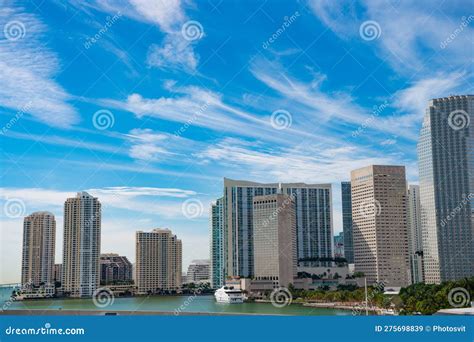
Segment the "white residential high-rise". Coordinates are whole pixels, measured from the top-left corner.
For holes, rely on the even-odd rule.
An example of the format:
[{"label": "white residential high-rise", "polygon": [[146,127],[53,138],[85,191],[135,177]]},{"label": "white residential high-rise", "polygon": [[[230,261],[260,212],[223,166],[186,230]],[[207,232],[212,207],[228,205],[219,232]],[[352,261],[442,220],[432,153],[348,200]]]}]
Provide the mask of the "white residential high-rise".
[{"label": "white residential high-rise", "polygon": [[355,270],[364,273],[369,283],[382,282],[387,286],[407,286],[410,282],[410,274],[408,244],[407,211],[407,196],[405,172],[405,166],[384,166],[374,165],[351,171],[351,178],[353,237]]},{"label": "white residential high-rise", "polygon": [[210,260],[193,260],[188,267],[186,278],[187,283],[210,283]]},{"label": "white residential high-rise", "polygon": [[423,245],[423,256],[425,283],[438,283],[450,280],[455,280],[474,276],[474,225],[473,221],[474,207],[473,203],[474,195],[474,95],[463,95],[434,99],[429,102],[425,114],[418,145],[421,213],[421,218]]},{"label": "white residential high-rise", "polygon": [[273,288],[286,287],[293,283],[297,273],[296,229],[296,220],[294,204],[294,200],[291,196],[280,194],[260,196],[253,197],[253,221],[254,225],[253,230],[254,252],[254,276],[255,280],[269,281],[273,286]]},{"label": "white residential high-rise", "polygon": [[252,277],[254,269],[253,222],[253,197],[276,194],[284,194],[294,197],[295,205],[297,244],[297,253],[298,263],[302,265],[314,265],[329,266],[328,258],[333,258],[333,230],[332,207],[332,193],[330,184],[280,183],[259,183],[247,181],[240,181],[224,178],[223,210],[225,275],[230,276]]},{"label": "white residential high-rise", "polygon": [[411,271],[411,279],[412,283],[416,283],[423,282],[423,265],[422,261],[423,255],[422,241],[420,204],[419,185],[410,185],[408,191],[408,210],[409,244],[410,263]]},{"label": "white residential high-rise", "polygon": [[101,238],[101,205],[98,198],[92,196],[85,192],[79,192],[76,197],[67,199],[64,206],[64,227],[62,281],[63,292],[73,297],[88,297],[92,296],[99,285],[100,279],[99,265]]},{"label": "white residential high-rise", "polygon": [[45,284],[54,285],[54,276],[53,272],[55,256],[56,221],[54,215],[49,212],[36,212],[24,218],[23,241],[22,262],[21,283],[24,288],[38,287]]},{"label": "white residential high-rise", "polygon": [[136,231],[136,277],[137,293],[144,294],[158,293],[162,291],[176,291],[181,288],[182,268],[182,242],[168,229],[155,229],[150,232]]}]

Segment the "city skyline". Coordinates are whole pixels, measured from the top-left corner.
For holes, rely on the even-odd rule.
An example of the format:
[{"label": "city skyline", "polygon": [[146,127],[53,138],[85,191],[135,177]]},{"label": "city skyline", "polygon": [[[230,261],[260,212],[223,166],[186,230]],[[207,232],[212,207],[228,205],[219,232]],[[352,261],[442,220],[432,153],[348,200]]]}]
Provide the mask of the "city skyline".
[{"label": "city skyline", "polygon": [[[209,258],[209,204],[222,195],[222,176],[264,183],[285,182],[332,183],[333,234],[342,232],[340,181],[348,181],[351,170],[371,164],[406,165],[408,183],[418,183],[416,144],[427,102],[432,98],[473,93],[471,59],[465,47],[472,39],[470,8],[463,4],[438,4],[437,11],[426,14],[427,1],[411,4],[395,2],[383,10],[377,2],[354,5],[320,1],[290,2],[276,6],[251,1],[245,9],[229,2],[188,4],[179,0],[157,9],[145,3],[72,2],[45,2],[39,7],[7,1],[0,11],[1,57],[0,80],[4,86],[0,91],[1,141],[2,148],[1,223],[0,283],[20,281],[23,217],[38,211],[49,211],[56,217],[56,263],[62,262],[63,202],[79,191],[86,191],[103,203],[101,252],[114,252],[134,260],[133,237],[137,229],[170,228],[183,242],[183,269],[193,260]],[[421,21],[419,30],[398,31],[414,18]],[[374,29],[375,35],[369,35],[366,27]]]}]

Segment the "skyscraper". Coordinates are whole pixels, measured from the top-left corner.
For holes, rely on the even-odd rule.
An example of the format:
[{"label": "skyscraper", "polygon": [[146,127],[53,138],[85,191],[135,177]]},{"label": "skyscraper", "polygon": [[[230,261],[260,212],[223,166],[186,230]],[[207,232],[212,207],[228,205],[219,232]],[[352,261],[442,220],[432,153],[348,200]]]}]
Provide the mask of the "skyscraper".
[{"label": "skyscraper", "polygon": [[407,210],[407,197],[405,173],[405,166],[384,166],[374,165],[351,171],[351,178],[353,233],[355,270],[364,273],[369,283],[382,282],[388,286],[407,286],[410,282],[410,277],[408,247]]},{"label": "skyscraper", "polygon": [[253,197],[257,196],[273,194],[277,193],[278,187],[278,183],[266,184],[244,181],[238,181],[224,178],[224,191],[223,202],[224,224],[224,232],[225,236],[224,241],[225,268],[226,276],[231,276],[252,277],[254,265],[253,262]]},{"label": "skyscraper", "polygon": [[254,276],[256,280],[270,281],[275,289],[282,286],[287,287],[292,284],[297,272],[296,237],[296,218],[295,214],[294,201],[291,196],[280,194],[263,196],[257,196],[253,198],[253,219],[254,225],[253,229],[254,251]]},{"label": "skyscraper", "polygon": [[210,213],[210,249],[211,271],[211,284],[212,288],[219,288],[224,285],[225,264],[224,251],[224,235],[223,212],[223,199],[219,198],[215,203],[211,204]]},{"label": "skyscraper", "polygon": [[49,212],[36,212],[24,218],[23,241],[21,282],[23,287],[37,287],[48,284],[53,285],[54,281],[53,269],[54,265],[55,255],[56,222],[53,214]]},{"label": "skyscraper", "polygon": [[281,182],[279,192],[286,194],[294,198],[295,206],[297,241],[297,253],[298,265],[303,266],[330,266],[331,262],[326,260],[334,257],[333,223],[332,210],[332,189],[331,184],[282,183]]},{"label": "skyscraper", "polygon": [[194,260],[189,264],[186,276],[186,283],[208,283],[210,280],[210,260]]},{"label": "skyscraper", "polygon": [[333,258],[333,229],[331,184],[279,183],[260,183],[245,181],[238,181],[224,178],[223,212],[224,216],[224,254],[226,262],[226,276],[253,277],[254,264],[253,257],[254,253],[253,240],[253,198],[257,196],[270,195],[279,193],[288,195],[293,197],[295,202],[296,228],[297,234],[297,253],[298,263],[302,265],[328,265],[327,258]]},{"label": "skyscraper", "polygon": [[92,196],[85,192],[78,192],[76,197],[67,199],[64,206],[63,273],[62,284],[64,292],[73,297],[88,297],[92,296],[99,285],[100,278],[99,267],[99,263],[101,239],[101,205],[98,198]]},{"label": "skyscraper", "polygon": [[342,211],[344,242],[344,257],[346,258],[347,262],[351,264],[354,263],[353,237],[352,209],[351,188],[351,182],[341,182],[342,206]]},{"label": "skyscraper", "polygon": [[110,284],[130,283],[133,279],[132,278],[132,265],[126,256],[121,256],[115,253],[100,254],[100,283],[105,285]]},{"label": "skyscraper", "polygon": [[182,242],[168,229],[155,229],[150,232],[136,231],[136,278],[137,292],[142,294],[157,293],[161,291],[175,291],[181,289],[182,263]]},{"label": "skyscraper", "polygon": [[474,228],[473,217],[474,207],[472,201],[474,197],[474,95],[464,95],[435,99],[429,101],[424,118],[418,145],[422,234],[423,244],[423,257],[425,282],[434,283],[474,276]]},{"label": "skyscraper", "polygon": [[419,186],[417,185],[410,185],[408,191],[408,205],[409,249],[411,273],[411,279],[412,283],[416,283],[423,282],[423,266],[422,262],[423,254],[422,242],[421,221],[420,203]]}]

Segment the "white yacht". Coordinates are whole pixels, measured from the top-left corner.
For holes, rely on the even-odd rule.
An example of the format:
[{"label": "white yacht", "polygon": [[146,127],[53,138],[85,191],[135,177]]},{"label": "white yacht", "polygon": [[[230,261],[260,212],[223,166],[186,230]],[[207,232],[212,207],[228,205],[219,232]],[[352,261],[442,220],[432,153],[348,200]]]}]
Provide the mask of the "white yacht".
[{"label": "white yacht", "polygon": [[218,303],[227,303],[234,304],[243,303],[244,299],[244,295],[240,289],[236,289],[232,286],[224,286],[216,290],[216,291],[214,295]]}]

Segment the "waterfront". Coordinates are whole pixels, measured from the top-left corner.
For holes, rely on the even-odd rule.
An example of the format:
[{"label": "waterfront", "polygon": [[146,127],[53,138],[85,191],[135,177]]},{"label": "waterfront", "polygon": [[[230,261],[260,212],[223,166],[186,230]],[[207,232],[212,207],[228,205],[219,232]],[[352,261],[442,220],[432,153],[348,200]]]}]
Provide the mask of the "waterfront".
[{"label": "waterfront", "polygon": [[[201,313],[222,314],[250,314],[273,315],[299,315],[303,316],[322,315],[352,315],[351,311],[347,310],[305,307],[299,304],[293,304],[280,308],[275,307],[270,303],[257,303],[249,302],[241,304],[224,304],[216,303],[213,296],[147,296],[114,298],[113,303],[104,307],[97,307],[91,299],[66,299],[58,298],[52,299],[30,300],[8,302],[6,310],[97,310],[117,312],[124,311],[144,311],[167,312],[171,314]],[[0,297],[3,307],[11,293],[11,289],[1,289]]]}]

